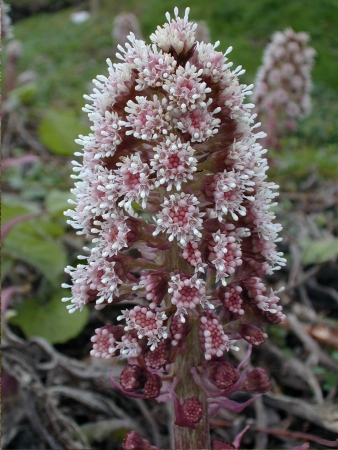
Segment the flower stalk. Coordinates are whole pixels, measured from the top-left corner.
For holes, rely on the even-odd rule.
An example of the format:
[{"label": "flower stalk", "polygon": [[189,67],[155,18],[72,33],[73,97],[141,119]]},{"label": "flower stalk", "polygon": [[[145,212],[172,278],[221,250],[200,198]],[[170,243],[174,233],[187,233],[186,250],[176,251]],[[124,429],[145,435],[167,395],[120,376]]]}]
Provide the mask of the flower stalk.
[{"label": "flower stalk", "polygon": [[186,351],[180,354],[176,359],[173,365],[173,371],[180,381],[176,388],[176,394],[181,402],[188,398],[197,397],[201,404],[203,412],[203,416],[194,429],[186,426],[174,425],[174,435],[175,449],[192,449],[197,448],[210,449],[210,437],[207,400],[207,393],[196,384],[191,382],[191,368],[199,366],[203,363],[203,353],[200,347],[197,320],[193,317],[191,325],[191,332],[188,334],[186,344]]}]

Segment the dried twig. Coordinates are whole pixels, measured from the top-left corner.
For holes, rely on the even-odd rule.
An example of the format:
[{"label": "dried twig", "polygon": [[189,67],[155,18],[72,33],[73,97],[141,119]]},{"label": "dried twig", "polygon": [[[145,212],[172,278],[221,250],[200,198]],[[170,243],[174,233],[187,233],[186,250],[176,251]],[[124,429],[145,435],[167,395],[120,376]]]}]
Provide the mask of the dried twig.
[{"label": "dried twig", "polygon": [[264,395],[263,400],[265,404],[284,411],[299,418],[307,420],[334,433],[338,433],[338,405],[328,403],[324,403],[320,405],[311,404],[303,400],[279,394],[269,392]]},{"label": "dried twig", "polygon": [[307,271],[300,277],[294,281],[290,280],[290,281],[285,287],[284,292],[289,292],[305,284],[307,281],[318,273],[320,269],[319,265],[313,267]]},{"label": "dried twig", "polygon": [[145,403],[142,399],[137,399],[139,400],[135,400],[135,403],[141,411],[143,415],[147,420],[149,422],[150,428],[152,432],[154,442],[156,447],[160,449],[162,446],[161,442],[160,433],[157,424]]},{"label": "dried twig", "polygon": [[333,448],[338,448],[338,441],[330,441],[316,436],[311,434],[304,433],[285,430],[275,429],[266,429],[254,426],[253,425],[252,430],[260,432],[277,436],[285,437],[289,437],[297,440],[310,441],[314,442],[318,444]]},{"label": "dried twig", "polygon": [[269,368],[273,376],[277,378],[280,383],[289,386],[301,389],[308,385],[314,393],[314,400],[318,403],[323,403],[323,398],[322,393],[318,383],[310,368],[305,365],[302,361],[293,357],[288,357],[274,345],[269,342],[265,342],[257,351],[262,353],[262,359]]},{"label": "dried twig", "polygon": [[[334,371],[338,372],[338,363],[335,362],[319,345],[306,331],[298,320],[294,314],[287,314],[287,320],[292,330],[296,335],[302,342],[304,346],[311,354],[315,354],[317,359],[321,364],[330,369]],[[315,385],[312,386],[316,389]]]}]

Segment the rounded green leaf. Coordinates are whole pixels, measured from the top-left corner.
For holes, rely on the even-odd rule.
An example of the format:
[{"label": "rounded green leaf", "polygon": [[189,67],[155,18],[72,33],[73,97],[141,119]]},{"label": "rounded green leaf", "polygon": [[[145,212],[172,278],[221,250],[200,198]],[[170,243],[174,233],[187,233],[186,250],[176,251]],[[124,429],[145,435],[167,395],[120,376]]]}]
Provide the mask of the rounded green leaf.
[{"label": "rounded green leaf", "polygon": [[60,290],[53,295],[50,301],[44,304],[39,303],[37,299],[33,298],[23,301],[17,309],[17,314],[10,319],[10,323],[14,325],[19,326],[27,338],[38,336],[42,337],[52,344],[60,343],[64,343],[80,334],[87,322],[89,317],[89,308],[84,308],[82,312],[78,311],[70,314],[65,304],[60,299],[67,294],[64,290]]},{"label": "rounded green leaf", "polygon": [[49,213],[53,215],[63,215],[64,212],[73,206],[69,204],[68,199],[74,199],[74,195],[68,191],[62,191],[54,189],[49,192],[46,198],[46,208]]},{"label": "rounded green leaf", "polygon": [[302,260],[303,264],[316,264],[323,263],[329,261],[338,257],[338,238],[333,239],[324,239],[316,241],[307,241],[304,245],[304,252]]},{"label": "rounded green leaf", "polygon": [[64,109],[60,110],[54,109],[47,109],[45,112],[39,127],[39,136],[42,143],[54,154],[61,156],[70,156],[79,150],[79,146],[75,142],[75,140],[79,134],[86,134],[88,131],[88,127],[82,124],[72,109]]},{"label": "rounded green leaf", "polygon": [[[61,276],[67,263],[66,253],[57,238],[63,235],[63,228],[52,220],[47,216],[41,216],[17,224],[9,231],[4,240],[3,246],[3,250],[8,257],[24,261],[38,269],[54,286],[59,285]],[[29,207],[24,208],[19,204],[14,204],[2,203],[2,216],[4,224],[15,217],[17,217],[30,211]]]}]

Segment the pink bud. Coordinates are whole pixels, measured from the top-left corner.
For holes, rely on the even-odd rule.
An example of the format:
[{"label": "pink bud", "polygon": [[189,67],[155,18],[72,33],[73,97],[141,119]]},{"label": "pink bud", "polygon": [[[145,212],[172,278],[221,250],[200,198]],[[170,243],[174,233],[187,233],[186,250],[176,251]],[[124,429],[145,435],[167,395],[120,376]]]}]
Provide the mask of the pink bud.
[{"label": "pink bud", "polygon": [[249,393],[264,393],[270,390],[271,387],[268,376],[265,370],[259,367],[252,369],[252,371],[247,373],[247,377],[242,390]]},{"label": "pink bud", "polygon": [[250,344],[254,346],[258,346],[264,343],[268,336],[265,332],[259,328],[249,323],[241,323],[238,330],[242,337],[244,339]]},{"label": "pink bud", "polygon": [[120,383],[123,389],[129,392],[134,392],[144,387],[147,378],[147,374],[146,370],[136,365],[131,365],[127,364],[123,370],[120,376]]},{"label": "pink bud", "polygon": [[182,318],[178,315],[174,315],[171,321],[170,327],[170,331],[172,339],[171,343],[175,346],[181,345],[184,341],[189,331],[189,326],[188,320],[187,318],[186,320],[184,316],[184,322],[182,322]]},{"label": "pink bud", "polygon": [[159,396],[161,387],[162,387],[162,381],[160,376],[156,374],[150,374],[144,386],[144,390],[145,398],[155,398]]},{"label": "pink bud", "polygon": [[237,380],[237,374],[233,366],[229,362],[225,361],[214,361],[208,364],[207,369],[207,374],[210,381],[221,390],[227,389],[234,384]]},{"label": "pink bud", "polygon": [[93,350],[90,352],[91,356],[98,357],[105,359],[109,359],[120,354],[119,350],[115,348],[115,343],[121,339],[124,334],[123,326],[116,326],[109,325],[102,327],[95,330],[95,335],[90,339],[93,343]]},{"label": "pink bud", "polygon": [[125,437],[123,443],[123,449],[126,450],[156,450],[156,447],[151,446],[149,442],[141,437],[139,434],[134,431],[130,431]]},{"label": "pink bud", "polygon": [[198,423],[201,419],[203,415],[203,411],[201,402],[199,400],[196,396],[184,400],[182,404],[182,408],[189,422],[194,423]]},{"label": "pink bud", "polygon": [[169,363],[169,351],[171,346],[171,342],[168,338],[159,342],[158,346],[153,350],[147,349],[143,355],[146,366],[154,369],[158,370],[165,366],[165,365]]}]

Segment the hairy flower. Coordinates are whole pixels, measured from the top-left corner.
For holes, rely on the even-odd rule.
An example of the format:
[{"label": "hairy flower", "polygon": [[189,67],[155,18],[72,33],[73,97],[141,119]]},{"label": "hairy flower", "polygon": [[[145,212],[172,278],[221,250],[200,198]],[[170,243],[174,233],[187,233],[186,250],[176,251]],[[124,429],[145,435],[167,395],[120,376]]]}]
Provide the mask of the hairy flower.
[{"label": "hairy flower", "polygon": [[196,170],[197,161],[194,157],[194,150],[189,144],[181,142],[179,138],[171,133],[167,140],[161,142],[159,147],[153,148],[156,152],[153,159],[150,163],[157,176],[157,180],[154,185],[158,187],[164,184],[167,184],[167,191],[170,191],[175,186],[177,190],[181,190],[181,184],[193,179],[193,175]]},{"label": "hairy flower", "polygon": [[157,344],[161,338],[166,338],[167,336],[166,327],[163,327],[163,320],[167,318],[164,312],[159,312],[155,313],[152,309],[144,307],[137,306],[130,310],[126,310],[116,319],[119,320],[126,319],[127,326],[125,328],[126,331],[132,330],[136,330],[138,338],[142,339],[144,336],[148,338],[148,345],[150,345],[152,350],[156,349]]},{"label": "hairy flower", "polygon": [[162,205],[163,207],[162,211],[157,216],[157,227],[153,234],[155,236],[159,233],[164,231],[169,234],[169,241],[172,241],[176,237],[181,245],[185,246],[187,242],[194,238],[199,238],[203,235],[199,231],[202,227],[202,218],[206,213],[200,213],[198,207],[196,207],[199,203],[196,197],[192,195],[188,195],[182,192],[181,194],[176,194],[170,195],[169,199],[165,199]]},{"label": "hairy flower", "polygon": [[131,206],[132,201],[141,202],[144,209],[146,206],[146,200],[153,186],[149,178],[153,170],[149,168],[148,164],[142,162],[139,153],[128,157],[123,158],[122,161],[115,165],[119,168],[115,170],[116,176],[115,180],[116,184],[116,189],[125,197],[119,202],[119,206],[126,206],[126,208]]},{"label": "hairy flower", "polygon": [[131,128],[131,130],[126,131],[126,135],[132,135],[136,138],[139,138],[145,140],[150,140],[159,138],[162,134],[166,135],[171,128],[171,126],[167,120],[166,111],[167,101],[164,97],[161,102],[155,94],[150,101],[146,97],[140,96],[135,97],[136,102],[129,100],[124,110],[128,113],[127,118],[127,122],[120,121],[120,125]]}]

